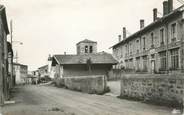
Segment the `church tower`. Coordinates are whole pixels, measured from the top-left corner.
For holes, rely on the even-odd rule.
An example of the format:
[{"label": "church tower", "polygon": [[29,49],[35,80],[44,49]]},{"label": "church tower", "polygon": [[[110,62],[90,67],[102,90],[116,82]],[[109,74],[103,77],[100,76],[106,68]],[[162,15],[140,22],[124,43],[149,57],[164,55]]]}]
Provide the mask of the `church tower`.
[{"label": "church tower", "polygon": [[76,44],[77,50],[77,55],[87,54],[96,53],[97,53],[97,42],[86,39],[82,41],[80,41],[80,42]]}]

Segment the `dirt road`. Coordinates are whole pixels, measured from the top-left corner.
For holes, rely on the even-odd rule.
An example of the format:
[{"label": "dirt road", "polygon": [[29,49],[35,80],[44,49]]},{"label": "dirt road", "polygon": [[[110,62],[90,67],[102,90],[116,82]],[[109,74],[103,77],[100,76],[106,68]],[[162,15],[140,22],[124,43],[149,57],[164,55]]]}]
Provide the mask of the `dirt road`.
[{"label": "dirt road", "polygon": [[33,86],[29,85],[31,86],[22,86],[17,88],[14,93],[15,97],[13,98],[16,102],[15,104],[7,105],[2,109],[4,114],[9,115],[171,115],[171,109],[164,107],[156,106],[145,104],[139,102],[124,100],[109,96],[93,95],[72,91],[66,89],[58,88],[50,86]]}]

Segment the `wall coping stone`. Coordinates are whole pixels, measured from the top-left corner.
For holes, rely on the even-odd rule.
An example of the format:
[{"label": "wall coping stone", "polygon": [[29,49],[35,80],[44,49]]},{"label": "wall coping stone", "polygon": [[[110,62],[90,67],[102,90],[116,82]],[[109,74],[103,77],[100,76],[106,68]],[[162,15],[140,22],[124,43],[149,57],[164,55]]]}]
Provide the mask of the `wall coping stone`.
[{"label": "wall coping stone", "polygon": [[122,78],[121,76],[121,79],[184,79],[184,74],[124,74]]},{"label": "wall coping stone", "polygon": [[106,77],[103,75],[90,75],[88,76],[81,76],[69,77],[64,77],[61,79],[66,79],[77,78],[81,79],[88,78],[93,78],[102,77]]}]

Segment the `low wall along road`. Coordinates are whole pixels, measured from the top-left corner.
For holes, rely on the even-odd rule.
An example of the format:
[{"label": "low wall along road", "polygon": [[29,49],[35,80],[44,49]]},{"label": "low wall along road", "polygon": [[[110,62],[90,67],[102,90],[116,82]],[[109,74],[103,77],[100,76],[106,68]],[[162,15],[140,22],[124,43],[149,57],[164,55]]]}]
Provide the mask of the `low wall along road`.
[{"label": "low wall along road", "polygon": [[83,92],[93,94],[103,94],[105,92],[106,88],[107,81],[105,76],[103,75],[99,75],[97,76],[86,76],[72,77],[68,77],[56,80],[55,81],[57,86],[63,86],[69,89]]},{"label": "low wall along road", "polygon": [[132,98],[138,100],[149,101],[154,103],[167,105],[170,106],[181,106],[182,102],[183,102],[184,86],[184,79],[183,75],[159,75],[137,74],[131,74],[127,75],[124,75],[121,80],[121,92],[120,97],[125,98]]}]

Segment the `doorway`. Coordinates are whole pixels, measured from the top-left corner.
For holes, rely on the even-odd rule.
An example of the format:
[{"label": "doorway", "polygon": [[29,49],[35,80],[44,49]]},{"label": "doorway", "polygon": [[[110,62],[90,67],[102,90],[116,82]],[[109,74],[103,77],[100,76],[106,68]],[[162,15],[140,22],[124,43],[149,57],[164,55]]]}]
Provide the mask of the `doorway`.
[{"label": "doorway", "polygon": [[155,73],[155,60],[151,60],[151,73]]}]

